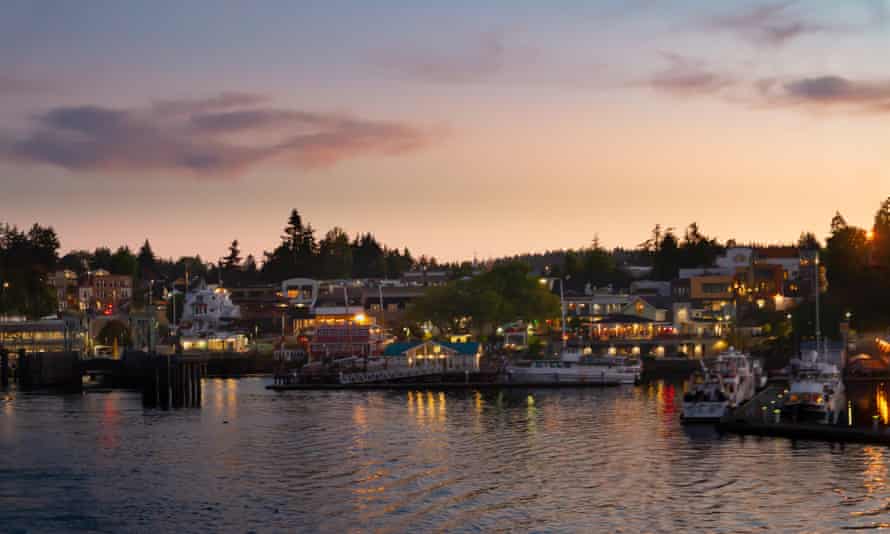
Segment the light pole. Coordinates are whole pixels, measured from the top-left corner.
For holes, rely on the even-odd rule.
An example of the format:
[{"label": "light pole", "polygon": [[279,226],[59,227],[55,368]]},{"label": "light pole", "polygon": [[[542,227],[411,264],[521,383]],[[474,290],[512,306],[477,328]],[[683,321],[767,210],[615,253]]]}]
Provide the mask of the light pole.
[{"label": "light pole", "polygon": [[2,306],[2,319],[5,319],[7,314],[6,307],[6,291],[10,286],[9,281],[3,281],[0,287],[0,302],[0,306]]},{"label": "light pole", "polygon": [[543,285],[546,284],[549,280],[560,281],[560,297],[561,319],[561,346],[564,352],[566,345],[566,314],[564,300],[564,280],[561,276],[560,278],[554,278],[550,279],[546,278],[542,278],[538,281]]}]

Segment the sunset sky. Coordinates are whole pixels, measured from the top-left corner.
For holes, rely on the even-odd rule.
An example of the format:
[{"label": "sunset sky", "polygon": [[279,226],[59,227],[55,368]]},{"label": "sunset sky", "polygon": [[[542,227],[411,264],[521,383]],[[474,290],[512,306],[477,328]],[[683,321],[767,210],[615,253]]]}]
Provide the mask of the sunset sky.
[{"label": "sunset sky", "polygon": [[257,258],[276,244],[292,207],[322,233],[337,224],[350,233],[370,231],[386,244],[449,260],[589,245],[596,234],[604,246],[633,246],[645,240],[655,223],[680,228],[696,220],[706,234],[746,241],[785,242],[810,229],[822,238],[836,209],[854,224],[867,225],[890,186],[890,0],[759,2],[644,1],[586,2],[428,2],[163,1],[131,2],[6,0],[0,8],[0,221],[27,227],[35,221],[56,227],[64,250],[128,244],[137,248],[146,237],[162,257],[197,253],[214,262],[235,237]]}]

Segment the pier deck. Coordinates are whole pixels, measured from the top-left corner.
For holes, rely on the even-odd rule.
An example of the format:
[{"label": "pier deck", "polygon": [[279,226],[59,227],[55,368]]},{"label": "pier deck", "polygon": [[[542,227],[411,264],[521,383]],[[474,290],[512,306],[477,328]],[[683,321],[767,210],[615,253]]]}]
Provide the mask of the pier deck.
[{"label": "pier deck", "polygon": [[[742,406],[729,416],[723,418],[717,425],[718,430],[735,434],[780,437],[796,440],[809,440],[841,443],[845,442],[890,445],[890,429],[884,428],[853,427],[842,424],[795,422],[782,419],[776,421],[774,411],[779,405],[779,395],[785,388],[784,384],[771,384],[750,401]],[[846,416],[839,418],[845,422]]]}]

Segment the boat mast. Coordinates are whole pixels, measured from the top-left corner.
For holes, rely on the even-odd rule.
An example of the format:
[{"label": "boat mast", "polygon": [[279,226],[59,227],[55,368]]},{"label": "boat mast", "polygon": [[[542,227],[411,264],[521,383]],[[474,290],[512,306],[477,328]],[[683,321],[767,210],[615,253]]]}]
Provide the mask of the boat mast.
[{"label": "boat mast", "polygon": [[817,249],[815,257],[815,315],[815,325],[816,347],[816,352],[820,351],[821,337],[820,312],[820,270],[819,253]]}]

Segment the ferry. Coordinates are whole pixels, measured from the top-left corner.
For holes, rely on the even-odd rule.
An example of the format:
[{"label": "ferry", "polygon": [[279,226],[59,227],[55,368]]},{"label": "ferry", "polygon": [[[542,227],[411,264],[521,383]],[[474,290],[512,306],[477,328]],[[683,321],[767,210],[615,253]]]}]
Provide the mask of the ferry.
[{"label": "ferry", "polygon": [[561,361],[583,366],[602,367],[606,368],[607,373],[611,375],[616,374],[619,376],[621,384],[638,384],[642,376],[642,363],[640,359],[611,356],[595,356],[587,355],[580,351],[574,351],[566,350],[561,353],[560,358]]},{"label": "ferry", "polygon": [[602,365],[586,365],[576,362],[560,360],[539,360],[513,364],[507,367],[506,372],[507,379],[512,382],[536,384],[564,384],[568,385],[577,384],[619,385],[625,382],[625,374],[617,367],[610,367]]},{"label": "ferry", "polygon": [[704,370],[693,375],[693,389],[684,395],[681,416],[681,423],[710,423],[717,422],[730,412],[729,398],[723,390],[723,385],[719,375],[713,372]]},{"label": "ferry", "polygon": [[843,382],[837,366],[823,361],[819,361],[818,351],[810,351],[801,358],[792,359],[789,369],[789,389],[783,400],[783,410],[797,418],[812,418],[835,422],[844,408],[845,399]]}]

